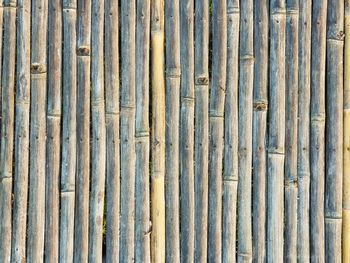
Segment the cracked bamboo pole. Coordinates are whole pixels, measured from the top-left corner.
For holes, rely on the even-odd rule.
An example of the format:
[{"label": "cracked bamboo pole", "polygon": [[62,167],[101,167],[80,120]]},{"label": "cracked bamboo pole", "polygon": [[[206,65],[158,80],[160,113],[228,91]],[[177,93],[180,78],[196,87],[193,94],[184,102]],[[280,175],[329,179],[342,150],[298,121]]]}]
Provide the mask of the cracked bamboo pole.
[{"label": "cracked bamboo pole", "polygon": [[180,95],[181,81],[180,77],[181,73],[180,58],[180,18],[179,1],[165,0],[165,22],[166,44],[166,132],[166,189],[165,187],[166,195],[166,262],[180,262],[180,212],[179,205],[180,201],[179,184],[179,141]]}]

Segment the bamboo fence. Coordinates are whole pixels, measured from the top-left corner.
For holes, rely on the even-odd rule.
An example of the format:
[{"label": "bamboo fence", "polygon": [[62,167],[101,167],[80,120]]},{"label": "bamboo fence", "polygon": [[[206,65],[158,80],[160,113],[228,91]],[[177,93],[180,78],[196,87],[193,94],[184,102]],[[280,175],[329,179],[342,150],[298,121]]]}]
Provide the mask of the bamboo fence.
[{"label": "bamboo fence", "polygon": [[339,262],[350,263],[350,0],[24,0],[2,0],[0,4],[0,262],[157,262]]}]

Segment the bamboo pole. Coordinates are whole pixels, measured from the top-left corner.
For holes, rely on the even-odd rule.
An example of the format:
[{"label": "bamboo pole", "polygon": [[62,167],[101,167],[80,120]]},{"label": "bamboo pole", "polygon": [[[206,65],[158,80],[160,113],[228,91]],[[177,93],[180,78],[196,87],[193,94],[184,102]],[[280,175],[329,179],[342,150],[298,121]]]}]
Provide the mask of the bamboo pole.
[{"label": "bamboo pole", "polygon": [[253,204],[252,208],[253,222],[253,262],[264,262],[266,258],[266,248],[265,244],[266,232],[266,140],[268,97],[268,50],[269,42],[268,38],[269,26],[269,0],[254,0],[254,50],[255,64],[254,68],[253,109],[253,150],[252,154],[253,160],[253,184],[252,188],[253,194]]},{"label": "bamboo pole", "polygon": [[106,173],[106,261],[111,263],[119,261],[119,227],[120,195],[120,160],[119,151],[120,147],[119,138],[119,54],[118,2],[117,0],[107,0],[105,3],[105,81],[106,103],[106,139],[108,144],[106,156],[107,160]]},{"label": "bamboo pole", "polygon": [[1,82],[2,86],[1,103],[1,113],[2,117],[1,134],[0,163],[0,215],[2,219],[0,226],[0,258],[5,262],[10,262],[11,254],[11,237],[12,227],[11,223],[12,219],[12,196],[13,174],[13,157],[14,139],[15,85],[15,63],[16,51],[14,47],[16,46],[16,1],[12,0],[4,0],[3,21],[3,55],[4,53],[2,64],[2,77]]},{"label": "bamboo pole", "polygon": [[121,75],[122,79],[121,94],[121,115],[120,120],[121,160],[121,199],[120,203],[121,207],[120,230],[120,262],[130,262],[134,256],[134,221],[135,201],[134,197],[135,191],[135,60],[135,45],[136,5],[135,1],[122,0],[121,3],[121,50],[122,68]]},{"label": "bamboo pole", "polygon": [[237,234],[238,243],[237,252],[237,258],[238,262],[250,262],[252,257],[252,249],[251,194],[251,189],[252,177],[251,173],[252,161],[252,129],[253,89],[254,67],[253,32],[253,0],[240,2],[240,28],[239,67],[239,80],[238,103],[238,165],[238,208],[237,212],[238,216],[237,225],[238,225]]},{"label": "bamboo pole", "polygon": [[194,85],[194,0],[184,0],[180,2],[180,36],[181,75],[180,124],[180,176],[181,214],[181,218],[180,223],[181,227],[180,246],[180,252],[181,262],[193,262],[194,258],[194,170],[194,98],[195,94]]},{"label": "bamboo pole", "polygon": [[18,1],[17,6],[17,49],[16,54],[17,58],[16,75],[16,101],[15,108],[16,112],[15,135],[15,149],[14,158],[15,162],[14,171],[14,185],[13,216],[12,227],[16,230],[12,232],[12,245],[11,258],[13,262],[20,262],[25,260],[26,256],[26,246],[27,214],[28,188],[29,156],[29,121],[30,99],[30,10],[30,1]]},{"label": "bamboo pole", "polygon": [[326,164],[325,211],[325,222],[326,258],[326,262],[341,262],[342,208],[343,165],[343,110],[343,64],[344,32],[344,1],[338,0],[329,0],[327,11],[327,49],[326,53],[327,63],[326,110],[327,121],[326,124]]},{"label": "bamboo pole", "polygon": [[106,170],[106,132],[105,125],[104,70],[104,65],[103,61],[104,55],[103,49],[104,25],[104,0],[93,0],[91,8],[92,12],[91,21],[91,121],[92,125],[91,152],[91,171],[89,225],[89,243],[88,258],[89,262],[102,262],[103,230],[105,174]]},{"label": "bamboo pole", "polygon": [[57,0],[49,2],[48,11],[48,72],[47,111],[46,121],[47,123],[46,162],[47,160],[46,171],[47,177],[46,181],[45,220],[45,262],[57,262],[59,258],[59,210],[60,206],[59,202],[60,192],[60,150],[61,110],[61,70],[62,58],[61,54],[62,50],[62,15],[61,2]]},{"label": "bamboo pole", "polygon": [[343,234],[342,243],[342,261],[345,263],[350,263],[350,4],[349,0],[345,0],[345,38],[344,61],[344,108],[343,112],[344,116],[343,139],[344,140],[343,147],[343,213],[342,230]]},{"label": "bamboo pole", "polygon": [[284,203],[283,186],[284,178],[285,132],[284,128],[285,122],[285,28],[286,15],[285,8],[285,0],[272,0],[270,3],[270,66],[270,80],[269,91],[270,96],[269,103],[270,107],[269,116],[268,160],[267,161],[267,245],[267,262],[283,262],[283,228],[284,224],[283,219]]},{"label": "bamboo pole", "polygon": [[149,142],[150,138],[149,133],[149,70],[150,28],[150,1],[137,0],[136,29],[136,65],[138,65],[136,68],[136,122],[135,126],[136,152],[136,164],[135,197],[135,262],[150,262],[150,206],[149,189],[150,185],[149,178]]},{"label": "bamboo pole", "polygon": [[226,81],[227,35],[227,18],[226,1],[220,0],[212,1],[212,77],[209,107],[209,183],[208,237],[208,262],[220,262],[222,257],[222,217],[222,174],[224,123],[224,108]]},{"label": "bamboo pole", "polygon": [[[298,194],[297,161],[297,153],[298,105],[298,34],[299,12],[299,0],[288,0],[286,3],[286,54],[285,58],[286,72],[286,121],[285,128],[286,138],[288,138],[285,143],[285,158],[284,195],[285,199],[284,204],[285,208],[284,219],[285,223],[284,228],[284,262],[296,262],[297,256],[297,210]],[[301,15],[301,19],[303,19],[303,15]]]},{"label": "bamboo pole", "polygon": [[310,257],[312,262],[321,262],[325,261],[325,257],[324,208],[324,189],[325,163],[324,165],[325,151],[324,145],[325,137],[325,86],[326,32],[327,10],[327,0],[313,1],[312,8],[312,28],[311,45],[312,49],[311,62],[311,102],[310,151],[310,160],[311,180],[310,195],[311,199],[310,206],[310,212],[311,240],[317,240],[317,243],[311,242],[311,253]]},{"label": "bamboo pole", "polygon": [[208,150],[209,138],[208,134],[209,122],[208,108],[209,102],[209,19],[209,0],[197,0],[195,3],[195,57],[194,74],[195,86],[195,96],[196,100],[195,107],[195,150],[194,156],[195,166],[194,174],[195,184],[195,219],[194,262],[207,262],[207,240],[208,218]]},{"label": "bamboo pole", "polygon": [[47,1],[43,0],[32,0],[31,17],[31,92],[30,125],[30,161],[29,184],[28,223],[27,236],[27,255],[26,259],[28,263],[41,262],[44,254],[44,239],[45,217],[45,172],[46,142],[46,97],[47,75],[46,71],[47,67],[46,55],[47,23],[47,12],[48,10]]},{"label": "bamboo pole", "polygon": [[165,0],[165,19],[166,47],[166,135],[166,181],[165,185],[166,197],[166,262],[180,262],[180,214],[179,204],[180,200],[179,185],[179,140],[180,96],[180,77],[181,73],[180,60],[180,20],[179,1]]},{"label": "bamboo pole", "polygon": [[151,40],[152,58],[152,77],[151,81],[152,85],[152,130],[151,145],[152,157],[151,180],[151,200],[152,204],[151,211],[152,224],[151,245],[151,256],[152,262],[165,262],[165,197],[164,188],[165,166],[164,158],[165,152],[165,91],[164,68],[164,4],[163,0],[153,0],[151,3]]}]

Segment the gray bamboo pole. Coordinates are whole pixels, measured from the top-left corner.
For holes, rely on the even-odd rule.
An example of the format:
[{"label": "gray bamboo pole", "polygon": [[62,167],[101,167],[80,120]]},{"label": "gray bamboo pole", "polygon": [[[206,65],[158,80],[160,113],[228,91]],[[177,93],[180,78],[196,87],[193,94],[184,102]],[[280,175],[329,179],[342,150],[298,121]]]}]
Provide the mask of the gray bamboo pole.
[{"label": "gray bamboo pole", "polygon": [[130,262],[134,256],[134,230],[135,224],[134,220],[135,204],[134,193],[135,195],[135,60],[135,39],[136,11],[136,5],[135,0],[121,0],[121,59],[122,65],[121,76],[122,80],[121,93],[120,133],[121,149],[120,151],[121,157],[120,161],[121,165],[121,199],[120,203],[121,207],[120,228],[120,262]]},{"label": "gray bamboo pole", "polygon": [[119,261],[119,227],[120,195],[120,162],[119,149],[120,149],[119,136],[119,52],[118,4],[118,0],[107,0],[105,3],[105,81],[106,103],[106,123],[107,157],[106,168],[106,261],[111,263]]},{"label": "gray bamboo pole", "polygon": [[0,226],[0,258],[5,262],[10,262],[11,255],[12,209],[12,196],[13,174],[13,160],[14,138],[15,84],[15,67],[16,49],[14,48],[16,45],[16,6],[17,4],[15,0],[4,0],[3,21],[3,51],[2,72],[2,77],[1,82],[2,86],[1,103],[1,113],[2,117],[1,134],[0,163],[0,215],[2,219]]},{"label": "gray bamboo pole", "polygon": [[226,81],[227,25],[226,0],[213,0],[212,5],[212,78],[210,94],[209,111],[209,178],[208,229],[208,262],[221,262],[222,256],[222,198],[222,174],[224,134],[224,108]]},{"label": "gray bamboo pole", "polygon": [[89,225],[89,248],[88,252],[89,262],[102,262],[103,223],[104,209],[104,195],[106,164],[106,136],[105,121],[104,76],[104,54],[103,50],[104,24],[104,0],[93,0],[91,8],[92,12],[91,21],[91,121],[92,125],[91,152],[91,171]]},{"label": "gray bamboo pole", "polygon": [[151,179],[151,215],[152,223],[151,246],[151,256],[152,262],[165,262],[165,189],[164,185],[165,181],[165,161],[164,157],[165,153],[165,100],[164,57],[164,0],[155,0],[151,2],[151,44],[152,54],[151,58],[152,64],[151,80],[152,86],[152,129],[151,146],[152,156]]},{"label": "gray bamboo pole", "polygon": [[325,164],[325,148],[324,144],[325,136],[325,81],[326,39],[327,0],[320,0],[312,2],[312,28],[311,45],[312,49],[311,62],[311,103],[310,150],[310,168],[311,174],[310,199],[310,222],[311,244],[311,262],[325,262],[325,256],[324,208]]},{"label": "gray bamboo pole", "polygon": [[253,222],[253,262],[265,262],[266,256],[266,247],[265,243],[266,233],[266,140],[268,97],[268,66],[269,42],[268,38],[269,26],[269,0],[254,0],[254,51],[255,63],[254,67],[253,114],[253,136],[252,140],[253,146],[253,151],[252,155],[253,159],[253,204],[252,208]]},{"label": "gray bamboo pole", "polygon": [[326,66],[327,70],[326,91],[326,114],[327,118],[326,125],[326,149],[325,204],[325,222],[326,262],[341,262],[342,212],[343,162],[343,67],[344,31],[344,1],[338,0],[329,0],[327,11],[327,47],[326,56],[327,62]]},{"label": "gray bamboo pole", "polygon": [[180,246],[180,252],[181,262],[193,262],[194,258],[194,177],[194,98],[195,94],[194,85],[194,0],[182,0],[180,3],[180,36],[181,75],[180,124],[180,171],[181,213],[181,218],[180,223],[181,227]]},{"label": "gray bamboo pole", "polygon": [[89,203],[90,149],[90,79],[91,75],[90,72],[91,58],[90,54],[91,30],[91,0],[78,0],[77,5],[77,90],[77,161],[76,181],[75,214],[74,239],[74,262],[88,262],[88,243],[89,221]]},{"label": "gray bamboo pole", "polygon": [[195,164],[194,172],[195,186],[195,219],[194,262],[207,262],[207,239],[208,217],[208,151],[209,137],[208,133],[209,123],[208,107],[209,103],[209,31],[209,0],[196,0],[195,5],[195,63],[194,67],[195,95],[196,100],[195,107],[195,146],[194,158]]},{"label": "gray bamboo pole", "polygon": [[73,262],[74,226],[75,177],[76,173],[76,85],[77,81],[76,76],[77,71],[76,56],[76,13],[77,5],[76,0],[64,0],[62,3],[62,23],[63,29],[62,64],[62,138],[61,147],[62,145],[61,158],[60,217],[60,237],[59,252],[60,261],[67,262]]},{"label": "gray bamboo pole", "polygon": [[[308,0],[309,1],[300,1],[299,22],[299,74],[298,78],[299,92],[298,101],[296,105],[298,105],[298,158],[297,165],[298,199],[297,212],[298,216],[297,231],[297,259],[301,262],[309,262],[310,256],[310,216],[309,212],[310,208],[310,150],[309,152],[310,144],[310,80],[311,40],[311,31],[312,1]],[[289,139],[290,136],[286,134]]]},{"label": "gray bamboo pole", "polygon": [[180,62],[180,20],[179,1],[165,0],[165,19],[166,47],[166,135],[166,181],[165,185],[166,195],[166,262],[180,262],[180,221],[179,204],[180,200],[179,191],[179,133],[180,99],[180,77],[181,73]]},{"label": "gray bamboo pole", "polygon": [[254,16],[253,9],[253,0],[240,2],[240,27],[239,66],[239,80],[238,103],[238,154],[238,181],[237,212],[238,216],[237,221],[237,238],[238,242],[237,253],[237,258],[238,262],[251,262],[252,258],[252,238],[251,189],[252,177],[251,173],[252,169],[252,129],[253,89],[254,67],[253,32],[253,20]]},{"label": "gray bamboo pole", "polygon": [[45,217],[45,178],[46,136],[46,97],[47,75],[46,71],[47,67],[46,55],[47,33],[47,12],[48,10],[47,1],[43,0],[32,0],[31,17],[31,93],[30,126],[30,162],[29,185],[28,221],[27,238],[27,263],[42,262],[44,254],[44,239]]},{"label": "gray bamboo pole", "polygon": [[[284,204],[285,208],[284,219],[285,223],[284,228],[284,262],[296,262],[297,258],[297,215],[298,189],[297,166],[298,126],[298,35],[299,13],[299,0],[288,0],[286,3],[286,55],[285,59],[286,71],[286,119],[285,128],[286,138],[288,138],[285,143],[286,152],[285,155],[284,197],[285,199]],[[303,113],[308,111],[303,109]],[[306,71],[309,69],[303,69]],[[301,15],[302,20],[303,15]],[[304,138],[299,139],[304,140]]]},{"label": "gray bamboo pole", "polygon": [[30,94],[30,7],[30,0],[21,1],[17,2],[17,49],[16,54],[17,58],[16,75],[16,103],[15,107],[16,112],[15,135],[15,151],[14,158],[15,162],[14,171],[14,185],[13,216],[12,227],[16,230],[12,232],[12,243],[11,260],[16,263],[24,261],[26,257],[26,243],[28,187],[29,157],[29,126]]},{"label": "gray bamboo pole", "polygon": [[150,185],[149,178],[149,142],[150,138],[149,133],[149,72],[150,26],[150,1],[138,0],[137,3],[136,26],[136,114],[135,134],[136,144],[136,154],[135,205],[135,262],[150,262],[150,206],[149,189]]},{"label": "gray bamboo pole", "polygon": [[284,0],[270,0],[270,66],[269,74],[270,79],[269,90],[270,93],[269,100],[270,109],[269,114],[268,161],[267,159],[267,237],[267,262],[283,262],[283,228],[284,224],[283,220],[284,204],[284,178],[285,132],[285,47],[285,29],[286,13]]},{"label": "gray bamboo pole", "polygon": [[59,202],[60,192],[60,150],[61,110],[61,74],[62,58],[61,54],[62,50],[62,16],[61,1],[58,0],[49,2],[48,11],[48,70],[47,113],[46,120],[47,124],[46,159],[47,163],[46,168],[46,197],[45,204],[46,208],[45,213],[45,262],[57,262],[59,258],[59,212],[60,206]]}]

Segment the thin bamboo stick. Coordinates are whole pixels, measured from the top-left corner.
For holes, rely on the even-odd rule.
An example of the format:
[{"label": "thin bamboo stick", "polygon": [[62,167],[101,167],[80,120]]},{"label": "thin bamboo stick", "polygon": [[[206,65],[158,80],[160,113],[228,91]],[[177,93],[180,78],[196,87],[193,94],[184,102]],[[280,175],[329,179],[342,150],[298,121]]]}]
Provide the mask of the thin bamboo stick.
[{"label": "thin bamboo stick", "polygon": [[209,113],[209,183],[208,238],[208,262],[220,262],[222,257],[222,195],[222,173],[224,134],[224,108],[226,81],[227,27],[227,16],[226,1],[222,0],[213,0],[212,5],[212,78],[210,94]]},{"label": "thin bamboo stick", "polygon": [[15,63],[16,51],[14,47],[16,46],[16,1],[12,0],[4,0],[3,23],[3,55],[4,53],[2,64],[2,77],[1,82],[2,86],[1,103],[2,122],[1,129],[0,167],[0,215],[2,219],[0,226],[0,258],[5,262],[10,262],[11,254],[11,237],[12,227],[11,223],[12,219],[12,195],[13,173],[13,157],[14,139],[15,85]]},{"label": "thin bamboo stick", "polygon": [[345,38],[344,61],[344,105],[343,110],[344,114],[343,141],[344,139],[343,148],[343,213],[342,230],[343,234],[342,243],[342,261],[345,263],[350,263],[350,4],[349,0],[345,0]]},{"label": "thin bamboo stick", "polygon": [[29,157],[29,121],[30,99],[30,10],[30,1],[24,1],[20,0],[17,4],[17,49],[16,53],[17,57],[16,76],[16,101],[15,108],[16,112],[15,135],[15,151],[14,158],[15,162],[14,171],[14,185],[13,216],[12,227],[16,230],[12,232],[12,243],[11,260],[14,262],[21,262],[25,260],[26,256],[26,243],[28,187]]},{"label": "thin bamboo stick", "polygon": [[253,184],[252,188],[253,192],[253,204],[252,208],[253,220],[253,262],[264,262],[266,258],[266,248],[265,244],[266,230],[266,140],[268,97],[268,50],[269,42],[268,38],[269,26],[269,0],[254,0],[254,53],[255,63],[254,67],[253,110],[253,136],[252,140],[253,146]]},{"label": "thin bamboo stick", "polygon": [[120,160],[119,151],[120,147],[119,140],[119,51],[118,4],[118,0],[107,0],[105,3],[105,81],[106,103],[106,133],[107,144],[106,190],[106,262],[119,262],[119,227],[120,195]]},{"label": "thin bamboo stick", "polygon": [[166,262],[180,262],[180,213],[179,204],[180,200],[179,191],[179,139],[180,93],[180,77],[181,73],[180,60],[180,20],[179,1],[165,0],[165,19],[166,47],[166,134],[166,195]]},{"label": "thin bamboo stick", "polygon": [[90,72],[91,58],[90,54],[91,20],[91,1],[87,0],[78,0],[77,3],[77,88],[77,162],[76,180],[75,213],[74,240],[74,262],[88,262],[88,243],[89,221],[89,186],[90,164],[90,79],[91,75]]},{"label": "thin bamboo stick", "polygon": [[135,99],[135,39],[136,11],[136,5],[135,1],[121,0],[121,50],[122,68],[121,75],[122,79],[121,94],[121,113],[120,120],[121,160],[121,199],[120,203],[121,207],[120,230],[120,262],[130,262],[134,256],[134,230],[135,224],[134,220],[135,202],[134,196],[135,192]]},{"label": "thin bamboo stick", "polygon": [[92,12],[91,27],[91,121],[92,125],[91,164],[90,204],[89,219],[89,251],[88,249],[89,262],[102,262],[103,230],[105,174],[106,170],[106,140],[105,117],[104,78],[104,65],[103,61],[104,55],[103,49],[104,25],[104,0],[93,0],[91,8]]},{"label": "thin bamboo stick", "polygon": [[285,132],[284,126],[285,124],[285,32],[286,17],[285,6],[285,0],[274,0],[270,2],[270,66],[269,105],[270,105],[269,118],[268,158],[267,163],[267,173],[268,171],[267,183],[267,262],[283,262],[283,226],[284,196],[283,192],[284,186],[284,178]]},{"label": "thin bamboo stick", "polygon": [[[297,169],[297,150],[298,108],[298,34],[299,12],[299,0],[288,0],[286,3],[286,55],[285,59],[286,71],[286,124],[285,128],[286,138],[288,138],[285,143],[286,152],[285,157],[284,195],[285,199],[284,205],[285,207],[284,219],[285,223],[284,228],[284,262],[296,262],[297,256],[297,204],[298,200]],[[301,14],[301,20],[303,17]]]},{"label": "thin bamboo stick", "polygon": [[343,64],[344,32],[344,1],[338,0],[329,0],[327,11],[327,49],[326,53],[327,59],[326,114],[327,118],[326,127],[326,160],[325,215],[325,222],[326,262],[341,262],[341,240],[342,230],[341,226],[342,222],[342,197],[343,175],[343,95]]},{"label": "thin bamboo stick", "polygon": [[47,23],[47,14],[48,10],[47,1],[43,0],[32,0],[31,17],[32,18],[31,25],[31,89],[30,130],[30,162],[29,185],[28,225],[27,234],[27,262],[41,262],[44,255],[44,239],[45,217],[45,178],[46,136],[46,97],[47,75],[46,71],[47,67],[46,55]]},{"label": "thin bamboo stick", "polygon": [[149,142],[150,138],[149,133],[149,69],[150,27],[150,1],[137,0],[136,29],[136,65],[138,65],[136,69],[136,124],[135,128],[136,144],[136,164],[135,201],[136,205],[135,210],[135,262],[150,262],[150,206],[149,189],[150,185],[149,178]]},{"label": "thin bamboo stick", "polygon": [[209,45],[209,0],[197,0],[195,3],[195,63],[194,67],[195,93],[196,102],[195,105],[195,148],[194,158],[195,164],[194,176],[195,182],[195,219],[194,262],[207,262],[207,239],[208,217],[208,148],[209,138],[208,134],[209,122],[208,108],[209,102]]},{"label": "thin bamboo stick", "polygon": [[311,180],[310,195],[311,199],[310,206],[310,215],[311,239],[318,242],[311,242],[311,262],[324,262],[325,258],[324,207],[324,188],[325,184],[324,180],[325,172],[325,150],[324,146],[325,136],[325,81],[326,37],[327,5],[327,0],[313,1],[312,8],[312,36],[311,45],[312,49],[311,62],[311,102],[310,151],[310,162]]},{"label": "thin bamboo stick", "polygon": [[152,157],[151,180],[151,200],[152,204],[151,211],[152,224],[151,245],[151,252],[152,262],[165,262],[165,197],[164,188],[165,166],[164,156],[165,154],[165,91],[164,68],[164,0],[155,0],[151,2],[151,23],[152,73],[152,130],[151,145]]}]

